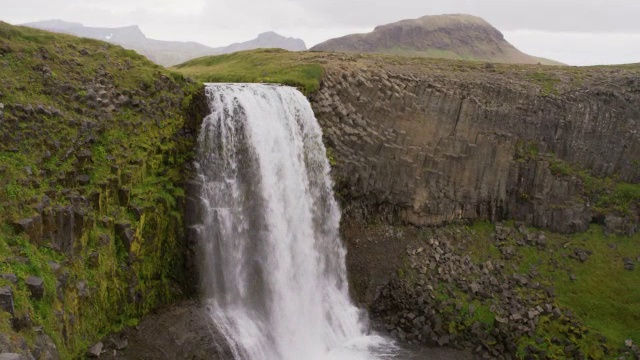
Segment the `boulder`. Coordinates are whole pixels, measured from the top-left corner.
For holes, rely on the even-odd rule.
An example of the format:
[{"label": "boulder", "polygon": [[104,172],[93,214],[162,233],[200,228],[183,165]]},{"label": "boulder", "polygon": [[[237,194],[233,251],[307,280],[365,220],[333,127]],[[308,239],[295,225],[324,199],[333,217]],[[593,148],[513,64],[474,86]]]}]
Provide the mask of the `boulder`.
[{"label": "boulder", "polygon": [[81,174],[76,177],[76,182],[78,185],[85,186],[89,184],[90,182],[90,176],[85,174]]},{"label": "boulder", "polygon": [[43,298],[45,292],[43,279],[35,276],[30,276],[24,281],[27,287],[31,294],[31,299],[39,300]]},{"label": "boulder", "polygon": [[14,274],[2,274],[1,276],[0,274],[0,278],[2,278],[8,281],[13,284],[16,284],[18,280],[17,276]]},{"label": "boulder", "polygon": [[99,342],[91,346],[87,353],[87,356],[94,358],[97,358],[102,354],[104,345],[103,344],[102,342]]},{"label": "boulder", "polygon": [[131,244],[133,243],[134,239],[135,232],[131,229],[131,225],[127,223],[119,223],[115,225],[115,233],[116,237],[124,246],[128,253],[131,248]]},{"label": "boulder", "polygon": [[13,318],[12,325],[13,329],[17,332],[18,332],[29,329],[32,327],[32,322],[31,318],[28,313]]},{"label": "boulder", "polygon": [[83,165],[91,161],[92,159],[92,154],[90,150],[86,149],[81,149],[76,155],[76,157],[80,162]]},{"label": "boulder", "polygon": [[48,263],[49,267],[53,272],[57,272],[61,267],[62,266],[58,263],[53,261],[49,261]]},{"label": "boulder", "polygon": [[129,204],[130,196],[130,189],[126,188],[122,188],[118,189],[118,196],[119,204],[122,206],[126,206]]},{"label": "boulder", "polygon": [[24,233],[28,236],[30,240],[37,243],[41,241],[42,236],[43,232],[43,224],[41,216],[37,215],[31,218],[26,218],[16,221],[13,225],[14,230],[19,234]]},{"label": "boulder", "polygon": [[32,352],[34,357],[39,360],[59,360],[60,358],[55,344],[51,338],[47,335],[41,334],[36,339],[35,347]]},{"label": "boulder", "polygon": [[14,314],[14,301],[12,289],[10,286],[5,286],[0,288],[0,308],[4,311],[8,312],[13,318]]}]

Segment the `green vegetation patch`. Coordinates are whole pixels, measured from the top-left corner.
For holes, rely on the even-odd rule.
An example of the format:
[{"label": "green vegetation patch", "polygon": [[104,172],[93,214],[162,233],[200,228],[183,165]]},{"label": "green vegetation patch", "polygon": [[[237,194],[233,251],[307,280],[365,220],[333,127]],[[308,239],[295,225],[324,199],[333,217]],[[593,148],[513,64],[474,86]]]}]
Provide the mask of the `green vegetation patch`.
[{"label": "green vegetation patch", "polygon": [[244,51],[225,55],[204,57],[186,62],[173,68],[173,70],[203,82],[278,83],[298,87],[307,95],[318,90],[320,86],[320,81],[324,75],[324,71],[321,65],[313,61],[306,60],[298,54],[278,49],[258,49],[260,50]]},{"label": "green vegetation patch", "polygon": [[[635,262],[640,253],[640,232],[632,236],[606,236],[601,226],[593,225],[587,232],[573,235],[566,235],[544,232],[548,242],[546,247],[516,246],[517,256],[508,261],[523,273],[538,273],[537,279],[544,284],[549,285],[555,290],[555,298],[558,305],[570,311],[583,322],[583,326],[586,332],[580,332],[572,339],[585,353],[597,358],[609,358],[603,351],[600,335],[604,336],[610,349],[622,348],[625,340],[631,339],[636,343],[640,342],[640,279],[637,269],[633,271],[626,270],[624,261],[625,257]],[[543,317],[536,332],[538,338],[546,339],[547,350],[560,356],[564,356],[563,347],[551,343],[550,339],[575,332],[576,325]],[[470,248],[492,247],[493,240],[481,235],[472,244]],[[575,258],[576,248],[589,254],[588,259],[582,262]],[[535,339],[523,339],[521,347],[532,344]],[[491,258],[495,261],[505,260],[494,251]]]},{"label": "green vegetation patch", "polygon": [[542,71],[537,71],[529,75],[530,79],[536,83],[541,87],[541,94],[544,96],[555,95],[560,94],[556,86],[562,81],[554,75],[550,73]]},{"label": "green vegetation patch", "polygon": [[[16,274],[17,284],[0,277],[0,286],[12,286],[17,319],[28,319],[53,339],[62,358],[80,358],[91,344],[126,325],[136,324],[138,318],[160,305],[182,296],[179,286],[184,276],[184,223],[178,208],[185,194],[180,184],[184,182],[183,166],[192,153],[192,140],[180,135],[187,124],[186,110],[201,86],[156,65],[132,51],[98,41],[13,26],[0,22],[0,103],[5,104],[0,120],[0,274]],[[8,314],[0,313],[0,331],[16,341],[23,338],[32,343],[38,334],[28,326],[21,330],[12,325]],[[44,280],[44,298],[37,300],[31,297],[25,283],[28,276],[38,276]],[[74,240],[68,249],[61,249],[52,235],[52,227],[61,232],[63,221],[73,224],[65,238]],[[132,242],[126,243],[114,229],[118,224],[130,226]],[[21,231],[15,222],[28,218],[39,225],[36,231]]]},{"label": "green vegetation patch", "polygon": [[[640,206],[640,184],[625,182],[615,175],[610,177],[601,177],[595,176],[585,169],[558,158],[555,154],[550,153],[544,154],[539,153],[536,142],[520,140],[516,145],[516,153],[515,160],[520,162],[531,161],[545,161],[549,163],[549,169],[554,176],[577,177],[582,181],[584,193],[595,212],[605,215],[612,213],[627,215],[631,213],[635,206]],[[528,194],[521,194],[521,200],[528,200]]]}]

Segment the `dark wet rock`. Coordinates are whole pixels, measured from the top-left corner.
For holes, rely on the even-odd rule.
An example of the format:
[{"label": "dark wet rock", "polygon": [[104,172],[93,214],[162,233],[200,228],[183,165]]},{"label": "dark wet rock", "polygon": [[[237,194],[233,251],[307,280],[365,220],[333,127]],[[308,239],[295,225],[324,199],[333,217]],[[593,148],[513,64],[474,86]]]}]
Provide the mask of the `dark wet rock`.
[{"label": "dark wet rock", "polygon": [[51,202],[51,200],[47,195],[43,195],[42,200],[36,204],[35,209],[41,216],[46,208],[50,206]]},{"label": "dark wet rock", "polygon": [[15,331],[18,332],[25,330],[31,329],[32,325],[32,320],[29,314],[27,313],[26,313],[19,316],[14,317],[12,320],[12,326]]},{"label": "dark wet rock", "polygon": [[13,317],[14,315],[14,301],[12,288],[9,286],[5,286],[0,288],[0,309],[8,313]]},{"label": "dark wet rock", "polygon": [[75,247],[76,233],[77,228],[75,224],[76,217],[73,206],[68,206],[64,207],[58,207],[43,211],[44,234],[51,240],[52,247],[68,255],[73,255]]},{"label": "dark wet rock", "polygon": [[44,285],[43,279],[35,276],[30,276],[24,281],[31,295],[32,299],[39,300],[43,298],[45,290]]},{"label": "dark wet rock", "polygon": [[106,350],[100,358],[109,360],[124,359],[183,359],[206,360],[214,359],[227,360],[234,359],[224,338],[211,323],[205,309],[200,306],[194,301],[186,301],[158,311],[142,320],[139,325],[134,328],[127,328],[122,333],[110,335],[103,341],[106,346]]},{"label": "dark wet rock", "polygon": [[14,228],[17,233],[24,233],[28,235],[31,241],[38,243],[40,242],[42,237],[43,225],[41,216],[38,215],[31,218],[27,218],[16,221],[13,225]]},{"label": "dark wet rock", "polygon": [[76,181],[78,185],[85,186],[89,184],[90,182],[90,176],[85,174],[81,174],[76,177]]},{"label": "dark wet rock", "polygon": [[90,150],[87,149],[83,149],[76,153],[76,157],[80,162],[80,166],[81,166],[91,161],[92,159],[92,154]]},{"label": "dark wet rock", "polygon": [[129,204],[130,196],[130,189],[126,188],[122,188],[118,189],[118,196],[119,204],[122,206],[126,206]]},{"label": "dark wet rock", "polygon": [[115,231],[116,239],[120,241],[123,245],[127,252],[130,251],[131,245],[133,243],[134,239],[135,232],[131,229],[131,225],[128,223],[117,223],[115,226]]}]

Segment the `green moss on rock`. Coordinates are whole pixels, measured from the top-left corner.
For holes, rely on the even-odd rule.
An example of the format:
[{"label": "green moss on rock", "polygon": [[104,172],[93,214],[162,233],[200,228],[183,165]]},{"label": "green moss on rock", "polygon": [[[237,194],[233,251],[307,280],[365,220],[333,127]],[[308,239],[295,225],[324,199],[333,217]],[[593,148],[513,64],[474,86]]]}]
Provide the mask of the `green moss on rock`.
[{"label": "green moss on rock", "polygon": [[[0,286],[10,285],[14,291],[15,320],[2,314],[0,327],[13,333],[13,339],[25,338],[32,342],[38,336],[30,327],[18,328],[15,319],[29,319],[32,325],[39,325],[54,341],[62,358],[80,358],[90,345],[108,333],[135,323],[139,317],[161,304],[170,302],[184,295],[186,250],[182,215],[184,166],[192,153],[194,124],[187,111],[200,86],[155,65],[136,53],[103,42],[44,32],[0,23],[0,101],[5,109],[0,114],[0,220],[0,273],[17,275],[17,284],[0,277]],[[45,296],[40,300],[33,300],[23,280],[30,276],[38,276],[44,280]]]}]

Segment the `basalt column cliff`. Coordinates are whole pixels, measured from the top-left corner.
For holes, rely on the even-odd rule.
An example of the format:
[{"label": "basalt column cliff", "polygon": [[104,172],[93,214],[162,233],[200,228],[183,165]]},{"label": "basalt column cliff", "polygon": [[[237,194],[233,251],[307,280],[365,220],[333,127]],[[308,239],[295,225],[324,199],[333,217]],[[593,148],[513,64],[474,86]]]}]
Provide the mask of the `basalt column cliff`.
[{"label": "basalt column cliff", "polygon": [[[469,74],[463,66],[458,73],[448,68],[446,74],[436,67],[415,69],[400,66],[357,70],[345,68],[327,73],[320,91],[312,97],[312,103],[324,131],[326,142],[333,152],[334,168],[347,215],[358,218],[382,218],[393,223],[407,223],[417,225],[439,225],[458,220],[488,219],[494,221],[513,219],[558,232],[584,231],[592,221],[604,223],[613,231],[634,232],[637,221],[637,211],[617,212],[606,204],[595,204],[592,180],[612,178],[622,182],[637,183],[640,179],[640,157],[638,92],[640,80],[610,71],[589,76],[589,86],[580,86],[581,75],[562,70],[558,76],[535,72],[524,81],[503,76],[488,64]],[[587,169],[589,174],[583,177],[580,169]]]}]

